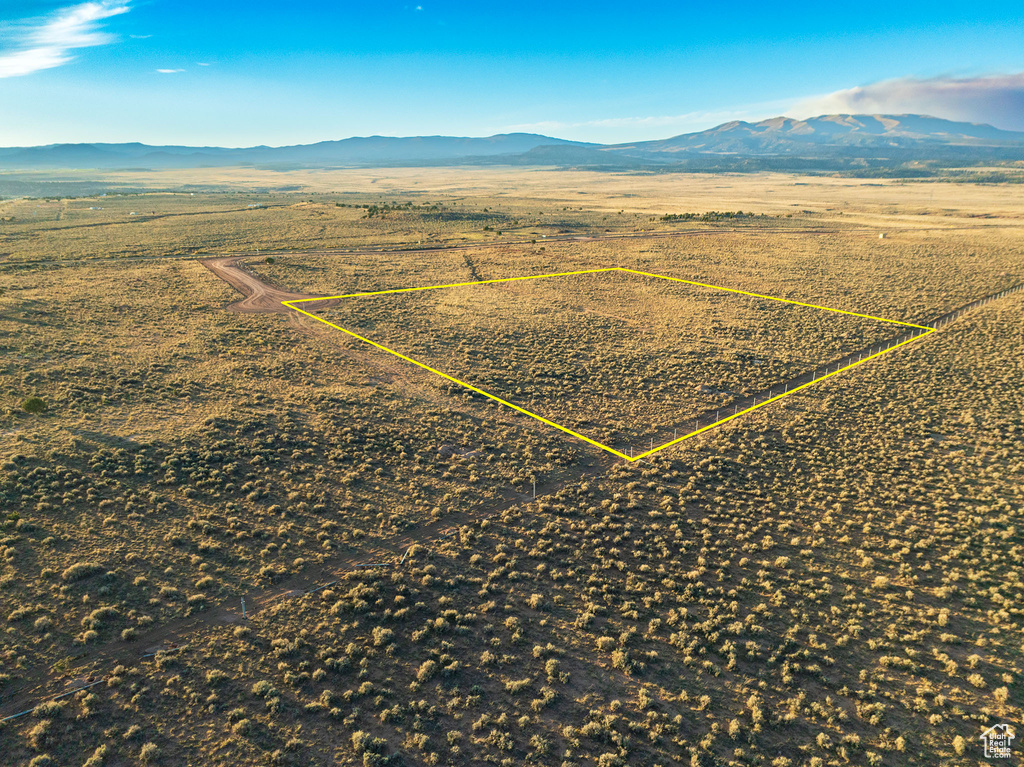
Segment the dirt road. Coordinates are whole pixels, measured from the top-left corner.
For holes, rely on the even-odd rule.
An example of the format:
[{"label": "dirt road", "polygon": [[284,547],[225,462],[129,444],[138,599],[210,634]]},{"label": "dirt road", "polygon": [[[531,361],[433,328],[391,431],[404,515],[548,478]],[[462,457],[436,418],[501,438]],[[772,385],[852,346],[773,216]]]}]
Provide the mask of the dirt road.
[{"label": "dirt road", "polygon": [[282,305],[282,301],[301,299],[314,297],[280,289],[270,284],[250,270],[240,256],[204,259],[200,262],[218,277],[226,282],[245,296],[242,300],[234,302],[226,307],[228,311],[244,313],[285,313],[292,315],[297,314]]}]

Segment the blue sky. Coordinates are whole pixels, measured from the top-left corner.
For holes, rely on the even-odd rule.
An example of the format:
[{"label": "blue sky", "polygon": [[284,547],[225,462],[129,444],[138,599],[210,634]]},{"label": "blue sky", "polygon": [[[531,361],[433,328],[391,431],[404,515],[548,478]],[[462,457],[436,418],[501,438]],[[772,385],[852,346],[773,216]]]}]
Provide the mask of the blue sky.
[{"label": "blue sky", "polygon": [[731,3],[648,2],[644,3],[468,2],[461,1],[273,2],[226,0],[98,0],[82,3],[35,0],[3,0],[0,11],[0,146],[85,141],[142,141],[147,143],[236,146],[303,143],[359,135],[483,135],[520,130],[590,141],[615,142],[664,137],[709,127],[731,119],[758,119],[783,113],[800,116],[830,111],[921,112],[1024,130],[1024,27],[1018,2]]}]

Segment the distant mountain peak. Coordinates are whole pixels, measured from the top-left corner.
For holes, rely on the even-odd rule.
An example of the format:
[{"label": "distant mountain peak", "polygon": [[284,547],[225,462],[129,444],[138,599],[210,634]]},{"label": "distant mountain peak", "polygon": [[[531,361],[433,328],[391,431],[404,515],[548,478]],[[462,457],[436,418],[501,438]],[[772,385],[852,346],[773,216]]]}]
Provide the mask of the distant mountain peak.
[{"label": "distant mountain peak", "polygon": [[831,114],[800,119],[784,116],[777,116],[756,122],[730,121],[704,131],[679,135],[668,139],[619,145],[630,150],[655,153],[689,151],[756,155],[790,153],[804,148],[890,146],[893,141],[972,146],[1024,146],[1024,133],[999,130],[991,125],[952,121],[926,115],[904,114]]},{"label": "distant mountain peak", "polygon": [[[597,145],[522,132],[499,134],[486,137],[428,136],[394,137],[376,135],[290,146],[233,148],[144,145],[140,143],[88,143],[0,149],[0,169],[37,168],[143,168],[239,166],[286,167],[320,167],[494,164],[545,165],[560,167],[646,167],[698,162],[699,167],[717,167],[724,157],[742,170],[767,167],[828,168],[928,160],[940,160],[959,163],[987,160],[1024,160],[1024,133],[999,130],[991,125],[952,121],[927,115],[907,114],[829,114],[800,119],[782,115],[755,122],[733,120],[706,130],[661,140],[614,145]],[[766,158],[793,158],[789,165],[766,165]]]}]

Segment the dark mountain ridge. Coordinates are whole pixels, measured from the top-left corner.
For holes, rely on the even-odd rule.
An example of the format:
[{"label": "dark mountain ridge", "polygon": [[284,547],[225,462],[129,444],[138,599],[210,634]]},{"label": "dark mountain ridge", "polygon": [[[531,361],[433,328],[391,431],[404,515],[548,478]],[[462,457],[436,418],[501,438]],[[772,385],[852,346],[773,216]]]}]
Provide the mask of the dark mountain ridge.
[{"label": "dark mountain ridge", "polygon": [[436,136],[398,137],[371,136],[280,147],[258,146],[242,148],[157,146],[135,143],[56,144],[47,146],[0,148],[0,168],[37,168],[192,167],[286,163],[316,166],[332,166],[386,164],[398,162],[441,162],[471,157],[485,158],[500,155],[519,155],[539,146],[591,146],[580,142],[573,142],[536,134],[512,133],[481,138]]},{"label": "dark mountain ridge", "polygon": [[396,137],[373,136],[280,147],[258,146],[242,148],[159,146],[131,143],[58,144],[45,146],[0,148],[0,170],[50,169],[167,168],[244,166],[279,167],[359,167],[417,165],[491,165],[496,164],[635,169],[805,169],[819,167],[824,170],[931,162],[966,165],[988,162],[1024,161],[1024,133],[1000,130],[990,125],[951,121],[922,115],[861,115],[840,114],[801,119],[778,117],[752,123],[734,120],[707,130],[659,140],[609,145],[592,144],[527,133],[501,134],[482,138],[438,136]]}]

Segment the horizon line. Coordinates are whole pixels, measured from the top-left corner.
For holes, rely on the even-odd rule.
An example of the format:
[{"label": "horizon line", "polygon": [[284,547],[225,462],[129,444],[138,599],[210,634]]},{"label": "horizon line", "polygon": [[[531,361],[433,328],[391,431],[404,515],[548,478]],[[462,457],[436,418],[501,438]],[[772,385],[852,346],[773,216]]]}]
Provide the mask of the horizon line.
[{"label": "horizon line", "polygon": [[757,125],[777,120],[791,120],[795,122],[804,122],[831,117],[918,117],[951,123],[991,128],[1006,133],[1024,133],[1020,131],[998,128],[990,123],[944,118],[929,114],[909,112],[900,113],[890,112],[837,112],[820,114],[805,118],[798,118],[783,114],[752,121],[735,119],[715,124],[701,130],[691,131],[671,135],[661,139],[644,139],[604,143],[580,140],[523,130],[501,132],[480,136],[436,133],[424,134],[396,135],[383,134],[353,135],[340,138],[328,138],[306,142],[275,144],[260,144],[229,146],[210,144],[152,143],[138,140],[128,141],[89,140],[52,142],[45,144],[21,145],[1,145],[0,149],[43,149],[67,146],[127,146],[136,145],[155,148],[176,147],[199,150],[208,149],[241,151],[252,150],[275,150],[354,140],[389,139],[397,140],[414,139],[435,139],[480,140],[514,136],[537,136],[571,144],[599,147],[614,147],[668,140],[679,137],[695,135],[730,125]]}]

